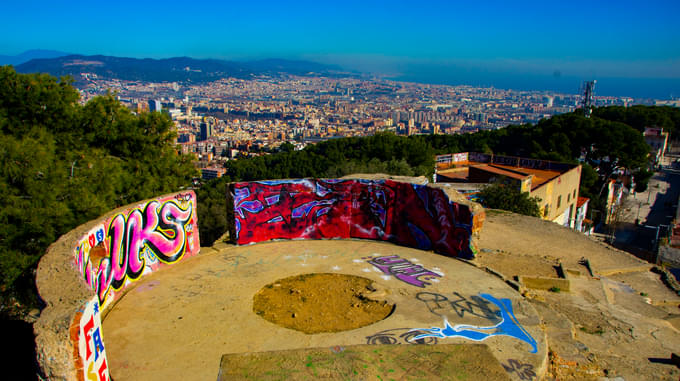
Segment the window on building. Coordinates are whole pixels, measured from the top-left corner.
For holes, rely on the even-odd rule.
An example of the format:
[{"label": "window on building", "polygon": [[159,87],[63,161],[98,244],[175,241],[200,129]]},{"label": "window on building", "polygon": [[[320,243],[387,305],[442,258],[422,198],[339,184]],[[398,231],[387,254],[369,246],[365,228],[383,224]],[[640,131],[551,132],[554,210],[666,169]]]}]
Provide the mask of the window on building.
[{"label": "window on building", "polygon": [[557,203],[557,208],[559,209],[561,205],[561,196],[562,195],[558,196]]},{"label": "window on building", "polygon": [[569,192],[567,195],[567,202],[570,202],[571,195]]},{"label": "window on building", "polygon": [[573,198],[576,199],[576,190],[574,190],[573,193]]},{"label": "window on building", "polygon": [[549,214],[549,204],[546,204],[544,207],[543,213],[543,217],[547,217]]}]

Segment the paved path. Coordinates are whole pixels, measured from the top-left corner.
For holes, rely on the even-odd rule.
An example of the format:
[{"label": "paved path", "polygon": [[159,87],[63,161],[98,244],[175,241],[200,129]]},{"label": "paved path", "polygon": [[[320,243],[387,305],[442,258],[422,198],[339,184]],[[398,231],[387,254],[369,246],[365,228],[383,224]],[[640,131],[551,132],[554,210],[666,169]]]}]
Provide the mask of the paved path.
[{"label": "paved path", "polygon": [[[214,380],[217,376],[222,354],[368,344],[457,343],[482,343],[487,345],[501,364],[518,364],[540,376],[545,370],[547,346],[539,318],[533,306],[498,278],[464,262],[422,251],[373,241],[330,240],[326,241],[283,241],[217,250],[203,249],[201,255],[141,279],[110,311],[103,321],[107,354],[112,376],[117,380]],[[252,312],[253,295],[264,286],[284,277],[315,272],[357,275],[373,280],[379,290],[385,290],[384,299],[396,304],[394,312],[386,319],[365,327],[337,333],[306,334],[277,326]],[[404,272],[397,276],[399,267],[408,267],[408,263],[430,270],[434,275],[413,280]],[[415,339],[412,329],[432,336]],[[511,378],[518,379],[525,374],[509,371]],[[402,261],[390,270],[389,261]],[[399,256],[386,259],[378,259],[385,256]],[[458,323],[468,326],[454,328]]]},{"label": "paved path", "polygon": [[[627,204],[629,210],[624,215],[624,222],[616,232],[616,244],[641,249],[650,253],[655,252],[657,239],[667,235],[669,225],[674,217],[680,191],[680,170],[674,168],[669,160],[662,171],[656,172],[650,180],[646,191],[628,197]],[[635,219],[639,219],[639,225],[635,225]]]}]

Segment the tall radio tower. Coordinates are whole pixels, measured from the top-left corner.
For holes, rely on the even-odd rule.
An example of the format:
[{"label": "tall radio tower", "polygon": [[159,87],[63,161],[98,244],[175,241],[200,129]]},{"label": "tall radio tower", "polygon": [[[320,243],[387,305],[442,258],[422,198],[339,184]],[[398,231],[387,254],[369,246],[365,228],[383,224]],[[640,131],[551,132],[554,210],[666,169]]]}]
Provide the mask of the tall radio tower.
[{"label": "tall radio tower", "polygon": [[591,81],[584,81],[582,86],[583,98],[582,104],[584,116],[587,118],[589,118],[592,112],[592,109],[594,97],[594,88],[596,83],[596,79]]}]

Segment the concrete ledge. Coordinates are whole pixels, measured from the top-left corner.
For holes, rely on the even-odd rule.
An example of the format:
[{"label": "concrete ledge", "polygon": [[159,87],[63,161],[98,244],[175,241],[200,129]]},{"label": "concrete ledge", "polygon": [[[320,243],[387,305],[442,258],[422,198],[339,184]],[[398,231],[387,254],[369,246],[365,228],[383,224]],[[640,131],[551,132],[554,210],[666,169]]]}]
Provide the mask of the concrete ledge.
[{"label": "concrete ledge", "polygon": [[487,266],[487,267],[484,268],[487,272],[503,280],[507,279],[506,278],[503,274]]},{"label": "concrete ledge", "polygon": [[532,289],[544,290],[559,289],[560,291],[569,292],[570,290],[570,280],[566,279],[543,277],[534,277],[520,276],[519,281],[524,287]]},{"label": "concrete ledge", "polygon": [[657,301],[653,300],[651,302],[652,305],[657,306],[672,306],[670,307],[676,306],[680,306],[680,299],[678,300],[661,300]]},{"label": "concrete ledge", "polygon": [[579,277],[582,275],[581,271],[576,269],[570,268],[564,268],[564,272],[566,279],[574,278],[575,277]]},{"label": "concrete ledge", "polygon": [[517,282],[513,280],[507,279],[504,281],[511,287],[517,291],[523,294],[523,287]]},{"label": "concrete ledge", "polygon": [[[96,293],[92,286],[100,279],[99,266],[103,261],[101,253],[95,254],[94,243],[90,244],[88,251],[78,262],[80,253],[79,248],[84,241],[88,241],[89,234],[94,242],[93,229],[100,230],[104,222],[114,216],[122,215],[127,216],[131,210],[158,200],[182,195],[186,196],[188,192],[179,192],[161,196],[130,204],[111,211],[93,220],[80,225],[62,236],[48,248],[38,265],[36,273],[36,287],[39,295],[46,305],[33,327],[35,336],[37,360],[45,377],[51,380],[72,380],[83,379],[87,365],[82,361],[83,353],[82,340],[89,340],[89,344],[94,345],[89,332],[99,328],[97,323],[83,327],[83,318],[93,302],[98,300]],[[103,341],[99,335],[97,351],[100,361],[105,358]],[[125,285],[130,282],[119,285],[119,296],[123,294]],[[105,306],[100,312],[98,301],[94,313],[104,312]],[[103,236],[96,239],[104,245]],[[196,227],[196,244],[199,244]],[[195,204],[195,195],[191,192],[192,198]],[[90,274],[91,284],[86,281]],[[107,372],[105,361],[103,370]],[[108,252],[105,257],[110,261]]]},{"label": "concrete ledge", "polygon": [[643,265],[624,268],[604,270],[605,271],[598,271],[599,276],[610,276],[615,275],[632,273],[639,272],[645,272],[650,271],[653,265]]}]

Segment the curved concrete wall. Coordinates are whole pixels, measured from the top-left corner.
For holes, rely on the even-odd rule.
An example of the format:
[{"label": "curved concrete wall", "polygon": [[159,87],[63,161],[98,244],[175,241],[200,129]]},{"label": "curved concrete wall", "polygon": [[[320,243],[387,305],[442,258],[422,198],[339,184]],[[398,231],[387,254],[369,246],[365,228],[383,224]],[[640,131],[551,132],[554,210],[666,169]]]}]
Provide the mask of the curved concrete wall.
[{"label": "curved concrete wall", "polygon": [[474,253],[471,243],[471,236],[474,225],[474,216],[467,205],[451,202],[444,190],[423,185],[384,180],[301,179],[234,183],[230,185],[230,194],[233,199],[235,223],[232,236],[237,244],[247,244],[276,239],[314,239],[355,238],[388,241],[399,245],[434,251],[442,254],[469,259]]},{"label": "curved concrete wall", "polygon": [[46,306],[34,326],[38,359],[44,373],[50,379],[87,380],[108,380],[109,376],[103,335],[101,328],[101,313],[123,295],[126,289],[136,280],[166,265],[173,264],[198,253],[200,249],[196,209],[197,205],[195,192],[189,191],[164,196],[120,208],[98,219],[82,225],[63,236],[49,247],[39,264],[36,279],[38,291]]},{"label": "curved concrete wall", "polygon": [[[115,303],[136,280],[161,268],[197,254],[200,248],[197,220],[197,200],[193,190],[163,196],[117,209],[66,234],[49,247],[39,264],[36,279],[38,291],[46,305],[34,327],[39,362],[46,376],[55,380],[109,380],[104,337],[101,327],[101,314]],[[445,191],[434,187],[384,180],[320,180],[302,179],[229,184],[234,207],[224,212],[234,223],[231,234],[240,245],[275,239],[359,238],[389,241],[401,245],[440,252],[447,255],[468,258],[472,257],[471,233],[479,227],[484,213],[474,216],[468,206],[450,201]]]}]

